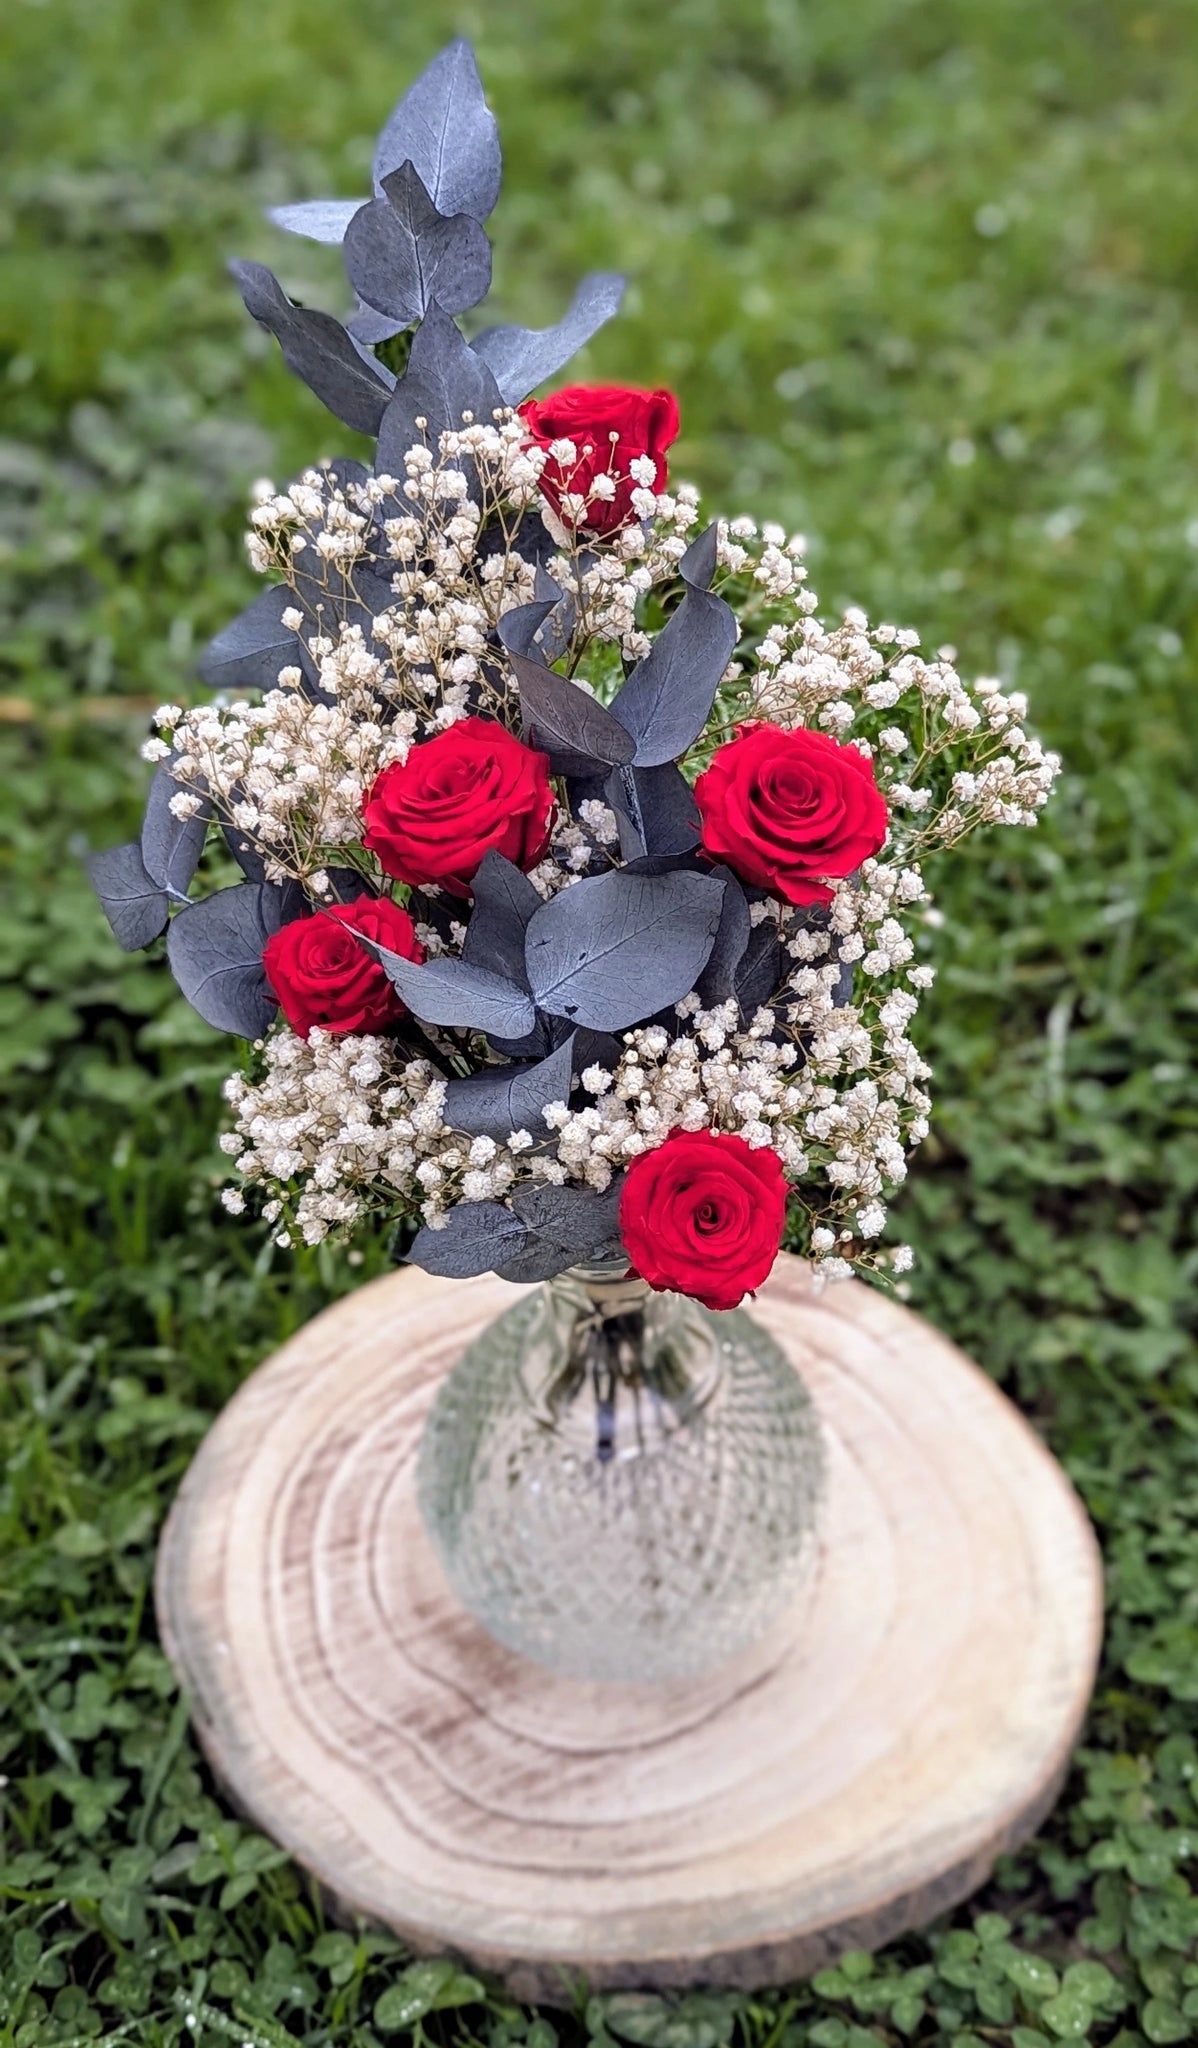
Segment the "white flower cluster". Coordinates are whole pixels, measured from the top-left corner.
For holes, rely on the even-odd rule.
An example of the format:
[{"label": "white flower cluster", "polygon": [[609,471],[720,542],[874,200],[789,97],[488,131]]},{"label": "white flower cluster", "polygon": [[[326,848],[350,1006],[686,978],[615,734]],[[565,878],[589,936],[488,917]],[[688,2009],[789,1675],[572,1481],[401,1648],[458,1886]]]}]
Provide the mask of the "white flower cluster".
[{"label": "white flower cluster", "polygon": [[384,727],[383,708],[372,688],[377,665],[364,649],[360,628],[350,626],[326,652],[316,635],[311,644],[320,654],[323,677],[336,675],[341,685],[330,701],[312,700],[303,693],[301,669],[284,668],[277,686],[257,702],[244,699],[213,703],[176,716],[176,707],[161,707],[158,726],[171,742],[172,771],[182,788],[170,807],[178,817],[195,813],[204,791],[241,846],[254,849],[264,857],[268,879],[314,878],[330,850],[353,845],[362,835],[362,800],[383,767],[406,758],[417,724],[413,713],[400,710]]},{"label": "white flower cluster", "polygon": [[[364,1214],[373,1188],[382,1183],[395,1192],[438,1183],[445,1166],[429,1165],[445,1154],[444,1081],[427,1061],[407,1058],[391,1040],[366,1036],[337,1036],[314,1028],[306,1041],[283,1028],[265,1042],[262,1074],[254,1082],[237,1072],[225,1083],[225,1095],[235,1111],[235,1128],[221,1139],[222,1149],[234,1156],[242,1179],[267,1191],[263,1212],[268,1222],[279,1224],[278,1241],[288,1245],[294,1234],[309,1244],[320,1242],[333,1229],[350,1229]],[[225,1192],[224,1204],[238,1214],[244,1202],[239,1189]]]},{"label": "white flower cluster", "polygon": [[[487,639],[501,613],[532,598],[536,570],[508,546],[476,561],[482,519],[490,504],[510,506],[534,493],[539,463],[510,420],[448,437],[439,462],[422,446],[409,452],[402,486],[389,477],[342,478],[335,469],[309,471],[283,494],[259,484],[247,545],[255,568],[280,575],[296,601],[282,611],[282,628],[295,636],[294,658],[280,662],[276,685],[256,701],[221,698],[185,713],[177,705],[160,708],[157,736],[142,750],[150,760],[171,757],[183,800],[203,789],[219,814],[266,860],[268,877],[310,880],[330,851],[360,838],[362,799],[382,769],[406,758],[409,745],[466,715],[473,696],[502,715],[504,691],[485,672]],[[460,462],[476,459],[489,487],[481,509],[470,502]]]},{"label": "white flower cluster", "polygon": [[[851,739],[874,759],[876,778],[892,810],[919,821],[919,830],[905,842],[910,853],[949,846],[979,824],[1032,825],[1047,801],[1060,768],[1059,758],[1022,729],[1028,702],[1021,692],[1005,692],[993,677],[966,683],[953,666],[953,649],[943,649],[929,662],[917,652],[918,634],[885,623],[871,628],[863,611],[851,609],[837,627],[825,628],[814,615],[813,594],[802,588],[795,607],[799,616],[771,621],[758,644],[754,668],[743,684],[739,715],[766,719],[785,728],[813,725],[841,740]],[[957,759],[965,748],[969,763],[946,778],[937,770],[942,761]]]},{"label": "white flower cluster", "polygon": [[557,1155],[568,1177],[602,1189],[609,1184],[613,1171],[663,1142],[673,1129],[735,1132],[753,1146],[771,1145],[778,1151],[789,1179],[797,1183],[807,1170],[807,1155],[794,1127],[803,1092],[795,1086],[799,1054],[793,1042],[776,1043],[774,1017],[764,1009],[743,1029],[734,1001],[705,1011],[690,997],[677,1008],[687,1028],[677,1037],[658,1024],[624,1033],[624,1050],[613,1071],[594,1065],[582,1074],[583,1091],[593,1099],[577,1110],[554,1104],[551,1119],[557,1135]]},{"label": "white flower cluster", "polygon": [[[279,576],[295,596],[281,623],[295,638],[294,657],[280,662],[276,685],[257,700],[221,697],[189,711],[163,705],[143,754],[152,761],[170,758],[181,787],[175,814],[193,814],[204,791],[218,814],[266,862],[268,879],[312,879],[333,852],[360,837],[362,799],[384,767],[406,758],[409,746],[476,710],[512,721],[507,674],[488,657],[489,638],[502,615],[534,598],[535,566],[519,554],[519,515],[534,501],[545,452],[525,445],[520,421],[509,413],[442,437],[437,456],[421,445],[408,452],[403,483],[387,476],[343,477],[335,468],[310,470],[284,492],[259,483],[246,546],[255,569]],[[675,495],[648,493],[654,518],[627,526],[601,551],[566,533],[552,574],[575,606],[574,641],[581,647],[615,644],[629,660],[644,655],[650,642],[636,621],[645,593],[674,576],[698,514],[697,492],[684,485]],[[566,876],[586,870],[582,834],[565,837]],[[468,497],[466,462],[482,483],[478,505]],[[536,878],[544,894],[560,885],[556,874]]]},{"label": "white flower cluster", "polygon": [[[1059,765],[1024,729],[1025,700],[988,679],[964,683],[948,648],[925,660],[915,634],[850,611],[837,626],[820,624],[798,536],[744,519],[719,529],[717,587],[737,613],[748,654],[729,666],[708,731],[681,766],[692,776],[740,723],[756,719],[823,730],[869,755],[891,816],[888,846],[814,911],[758,900],[751,917],[776,923],[783,966],[770,1002],[746,1020],[733,1002],[705,1009],[694,994],[675,1006],[675,1022],[625,1031],[613,1060],[589,1065],[572,1100],[548,1104],[538,1129],[471,1139],[444,1122],[445,1077],[493,1057],[469,1031],[403,1031],[395,1039],[274,1032],[227,1089],[236,1123],[224,1142],[282,1241],[317,1242],[376,1213],[439,1225],[455,1203],[504,1199],[515,1186],[539,1180],[604,1190],[625,1166],[677,1130],[729,1132],[777,1152],[806,1221],[807,1246],[825,1279],[875,1265],[905,1271],[910,1253],[879,1248],[888,1200],[929,1127],[928,1070],[909,1033],[934,969],[916,951],[933,919],[919,861],[981,823],[1034,823]],[[283,494],[261,486],[248,542],[254,566],[283,578],[295,600],[281,615],[297,649],[260,700],[217,701],[190,712],[164,705],[149,752],[172,759],[182,817],[207,796],[227,823],[266,856],[270,876],[296,875],[319,897],[330,852],[386,885],[361,843],[361,802],[375,776],[422,739],[474,710],[516,723],[506,664],[495,656],[495,629],[505,613],[535,597],[536,565],[521,553],[521,518],[536,503],[545,453],[526,445],[518,419],[503,413],[408,453],[402,479],[313,470]],[[548,569],[570,604],[567,673],[603,699],[647,648],[646,598],[678,598],[678,565],[700,516],[695,491],[653,492],[646,464],[636,483],[635,520],[599,544],[539,506],[559,548]],[[561,792],[549,852],[530,878],[543,899],[620,860],[617,818],[606,802],[588,796],[571,811]],[[429,954],[459,953],[466,932],[452,920],[417,928]]]}]

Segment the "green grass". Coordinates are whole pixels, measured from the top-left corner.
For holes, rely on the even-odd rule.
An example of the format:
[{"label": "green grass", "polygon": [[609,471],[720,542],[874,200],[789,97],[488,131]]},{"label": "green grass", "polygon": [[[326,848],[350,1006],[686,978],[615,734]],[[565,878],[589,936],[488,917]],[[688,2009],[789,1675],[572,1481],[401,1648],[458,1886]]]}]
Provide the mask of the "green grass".
[{"label": "green grass", "polygon": [[[1198,2037],[1198,1358],[1195,1354],[1198,652],[1198,10],[1191,0],[853,0],[508,0],[503,8],[301,0],[13,0],[3,29],[11,170],[4,233],[4,784],[7,854],[0,1044],[6,1091],[0,1607],[3,1799],[0,2048],[109,2044],[465,2042],[641,2041],[651,2048],[853,2048],[1178,2042]],[[579,365],[595,378],[673,383],[685,410],[679,462],[719,503],[803,526],[826,607],[856,599],[1024,686],[1069,775],[1041,831],[995,837],[940,873],[942,975],[923,1024],[939,1080],[936,1127],[898,1218],[921,1252],[912,1298],[1023,1402],[1081,1487],[1106,1549],[1110,1619],[1104,1667],[1075,1773],[1043,1835],[974,1902],[925,1935],[762,1998],[608,2004],[539,2020],[447,1968],[411,1974],[393,1943],[331,1931],[295,1869],[229,1819],[203,1773],[154,1635],[148,1588],[160,1520],[207,1421],[261,1354],[380,1259],[285,1258],[218,1210],[214,1137],[225,1048],[177,1002],[162,963],[118,956],[80,874],[78,853],[133,826],[144,718],[117,705],[184,694],[195,650],[251,589],[238,544],[245,484],[351,442],[284,373],[222,272],[232,252],[275,260],[294,290],[334,302],[336,258],[274,237],[259,211],[284,196],[361,189],[372,135],[395,93],[455,26],[474,35],[503,129],[509,184],[496,221],[499,312],[551,318],[582,267],[628,268],[632,305]]]}]

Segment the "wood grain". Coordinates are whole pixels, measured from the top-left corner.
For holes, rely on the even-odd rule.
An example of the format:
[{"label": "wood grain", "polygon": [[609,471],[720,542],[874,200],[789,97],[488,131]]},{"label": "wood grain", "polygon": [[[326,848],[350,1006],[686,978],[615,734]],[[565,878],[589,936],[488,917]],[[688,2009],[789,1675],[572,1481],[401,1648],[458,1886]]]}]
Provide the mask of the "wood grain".
[{"label": "wood grain", "polygon": [[754,1307],[805,1379],[823,1420],[829,1472],[818,1563],[797,1605],[752,1653],[700,1679],[634,1687],[556,1678],[499,1647],[453,1602],[417,1514],[412,1483],[414,1450],[433,1389],[467,1342],[521,1291],[495,1278],[448,1283],[407,1268],[372,1284],[317,1318],[252,1375],[214,1425],[185,1480],[161,1542],[157,1588],[159,1623],[212,1767],[237,1805],[317,1876],[339,1907],[390,1925],[420,1950],[455,1953],[503,1974],[518,1997],[565,2000],[579,1972],[595,1987],[784,1982],[853,1946],[872,1946],[956,1903],[1036,1824],[1055,1798],[1091,1690],[1100,1637],[1101,1573],[1091,1529],[1067,1480],[1023,1419],[981,1372],[917,1316],[855,1282],[812,1298],[804,1265],[784,1257]]}]

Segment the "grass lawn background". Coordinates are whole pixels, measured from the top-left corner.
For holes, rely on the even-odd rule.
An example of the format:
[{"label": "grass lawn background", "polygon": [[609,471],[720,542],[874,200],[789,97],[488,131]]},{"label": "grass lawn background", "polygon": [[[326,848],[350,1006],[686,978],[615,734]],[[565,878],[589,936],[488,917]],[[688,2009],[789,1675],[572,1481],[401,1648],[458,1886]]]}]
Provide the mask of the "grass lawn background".
[{"label": "grass lawn background", "polygon": [[[1195,1353],[1198,973],[1195,653],[1198,646],[1198,9],[1191,0],[604,0],[509,0],[494,8],[288,0],[13,0],[1,30],[8,162],[0,298],[5,901],[0,921],[4,1250],[0,1340],[0,2048],[139,2043],[348,2044],[630,2042],[653,2048],[877,2048],[877,2044],[1172,2043],[1198,2038],[1198,1358]],[[630,305],[568,374],[676,387],[685,419],[677,463],[718,505],[802,526],[826,611],[855,600],[1029,690],[1036,725],[1067,759],[1065,789],[1036,834],[993,834],[938,874],[941,977],[921,1023],[937,1072],[937,1121],[895,1221],[921,1254],[911,1296],[1030,1411],[1083,1492],[1108,1558],[1108,1649],[1082,1752],[1056,1815],[981,1897],[927,1934],[778,1994],[578,2003],[575,2015],[533,2015],[447,1966],[410,1965],[394,1942],[332,1929],[287,1859],[225,1814],[202,1770],[152,1627],[149,1582],[160,1519],[208,1421],[256,1359],[381,1259],[278,1253],[216,1206],[218,1089],[229,1055],[176,997],[162,960],[118,955],[81,875],[79,853],[133,829],[146,774],[135,756],[148,706],[188,694],[195,651],[254,591],[239,544],[246,484],[353,446],[243,314],[223,259],[260,256],[298,296],[340,308],[337,256],[275,234],[260,211],[283,198],[364,190],[372,136],[400,89],[455,29],[473,35],[503,134],[508,179],[496,218],[496,318],[553,319],[585,267],[625,268]]]}]

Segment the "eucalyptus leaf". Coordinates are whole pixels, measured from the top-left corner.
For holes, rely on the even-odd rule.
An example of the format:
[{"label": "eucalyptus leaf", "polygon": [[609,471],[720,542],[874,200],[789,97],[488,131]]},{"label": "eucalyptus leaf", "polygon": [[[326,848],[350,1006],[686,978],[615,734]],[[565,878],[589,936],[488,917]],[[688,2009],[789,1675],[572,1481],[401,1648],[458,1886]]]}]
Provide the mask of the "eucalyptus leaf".
[{"label": "eucalyptus leaf", "polygon": [[614,1071],[624,1051],[623,1043],[610,1033],[598,1031],[585,1027],[578,1027],[573,1034],[575,1043],[574,1070],[579,1076],[594,1064]]},{"label": "eucalyptus leaf", "polygon": [[137,842],[92,852],[85,859],[86,870],[115,938],[125,951],[132,952],[148,946],[166,927],[169,914],[169,900],[165,890],[158,886],[147,872]]},{"label": "eucalyptus leaf", "polygon": [[280,228],[324,244],[337,245],[343,241],[350,223],[358,211],[369,203],[365,198],[347,200],[319,199],[282,205],[268,209],[268,218]]},{"label": "eucalyptus leaf", "polygon": [[[573,594],[558,591],[556,602],[551,602],[551,607],[536,636],[536,649],[545,663],[551,665],[565,654],[569,647],[577,619],[577,603]],[[536,583],[537,601],[548,601],[548,591],[558,589],[545,567],[538,564]],[[524,553],[524,523],[522,523],[520,546]]]},{"label": "eucalyptus leaf", "polygon": [[519,1283],[533,1283],[554,1277],[582,1259],[597,1259],[621,1256],[617,1211],[622,1181],[614,1181],[606,1192],[546,1184],[520,1189],[513,1196],[512,1207],[529,1229],[524,1241],[496,1269],[502,1278]]},{"label": "eucalyptus leaf", "polygon": [[525,959],[525,934],[531,917],[543,901],[528,877],[507,858],[492,848],[484,857],[471,882],[473,902],[461,956],[468,964],[496,972],[522,987],[527,987]]},{"label": "eucalyptus leaf", "polygon": [[494,208],[500,189],[502,162],[497,123],[486,102],[473,51],[466,39],[457,38],[436,56],[396,106],[379,135],[373,165],[376,189],[380,189],[388,175],[406,161],[412,162],[436,207],[445,215],[465,213],[481,223]]},{"label": "eucalyptus leaf", "polygon": [[565,597],[559,605],[553,608],[538,634],[536,651],[547,665],[555,663],[569,648],[576,617],[573,597]]},{"label": "eucalyptus leaf", "polygon": [[251,1040],[265,1036],[278,1006],[263,971],[262,956],[267,941],[288,917],[283,892],[269,884],[246,882],[224,889],[178,913],[171,922],[167,940],[168,961],[182,994],[204,1020],[217,1029]]},{"label": "eucalyptus leaf", "polygon": [[406,323],[398,322],[393,317],[374,308],[360,298],[356,298],[355,309],[347,323],[347,331],[357,348],[370,356],[379,343],[387,341],[404,330]]},{"label": "eucalyptus leaf", "polygon": [[398,600],[391,584],[392,565],[383,564],[381,574],[362,563],[358,563],[346,574],[339,610],[347,625],[360,627],[368,650],[374,647],[374,621],[385,612],[394,611]]},{"label": "eucalyptus leaf", "polygon": [[626,281],[615,273],[592,273],[583,279],[565,316],[553,327],[535,331],[514,325],[492,328],[476,338],[473,348],[493,372],[504,402],[515,406],[562,367],[619,308]]},{"label": "eucalyptus leaf", "polygon": [[282,667],[297,665],[314,685],[317,671],[302,634],[282,624],[283,612],[300,608],[294,592],[285,583],[264,588],[247,608],[211,640],[198,666],[201,677],[213,687],[235,690],[270,689],[276,685]]},{"label": "eucalyptus leaf", "polygon": [[528,1227],[507,1206],[490,1200],[477,1203],[460,1203],[449,1210],[442,1228],[421,1227],[406,1255],[408,1261],[439,1277],[468,1278],[495,1269],[498,1261],[514,1254],[528,1234]]},{"label": "eucalyptus leaf", "polygon": [[414,337],[407,370],[396,386],[380,422],[376,464],[377,471],[403,478],[405,454],[414,446],[423,445],[435,451],[440,433],[461,427],[464,412],[469,411],[477,421],[488,422],[504,402],[488,366],[470,348],[451,317],[433,300]]},{"label": "eucalyptus leaf", "polygon": [[624,862],[624,871],[631,874],[652,875],[663,875],[678,872],[705,874],[716,873],[722,877],[729,871],[722,869],[713,870],[694,852],[678,852],[666,854],[638,855]]},{"label": "eucalyptus leaf", "polygon": [[510,650],[507,655],[518,685],[523,716],[524,741],[549,755],[554,774],[583,775],[595,768],[631,760],[635,744],[623,726],[593,696],[542,663]]},{"label": "eucalyptus leaf", "polygon": [[695,852],[700,845],[701,821],[691,784],[672,761],[655,767],[635,767],[633,773],[640,803],[647,853]]},{"label": "eucalyptus leaf", "polygon": [[646,832],[636,774],[629,762],[618,766],[611,771],[604,789],[604,796],[616,815],[621,857],[628,863],[646,852]]},{"label": "eucalyptus leaf", "polygon": [[355,937],[379,962],[404,1003],[418,1019],[429,1024],[494,1032],[504,1037],[517,1038],[532,1030],[536,1021],[535,1009],[527,993],[501,975],[472,965],[464,960],[438,957],[419,965],[357,932]]},{"label": "eucalyptus leaf", "polygon": [[536,1184],[517,1189],[512,1196],[512,1209],[531,1227],[577,1256],[618,1238],[618,1211],[623,1179],[618,1177],[603,1191],[550,1184]]},{"label": "eucalyptus leaf", "polygon": [[697,985],[697,991],[705,1008],[711,1008],[737,997],[736,971],[743,957],[753,929],[748,900],[736,879],[725,867],[713,871],[724,880],[725,889],[720,921],[710,956]]},{"label": "eucalyptus leaf", "polygon": [[[334,568],[317,558],[314,550],[305,550],[291,560],[289,575],[295,586],[294,602],[305,618],[300,632],[305,639],[315,632],[337,636],[339,614],[343,608],[347,623],[363,622],[355,613],[353,592],[366,584],[387,593],[374,607],[375,611],[395,602],[389,583],[397,565],[391,557],[382,521],[390,514],[377,503],[367,512],[358,498],[354,508],[364,513],[366,522],[359,535],[362,553],[351,565],[337,564]],[[327,487],[353,498],[374,472],[352,458],[338,457],[317,464],[318,473]],[[315,663],[309,661],[303,664],[305,673],[317,674]]]},{"label": "eucalyptus leaf", "polygon": [[394,381],[390,372],[365,358],[346,331],[331,315],[296,305],[285,294],[271,271],[260,264],[235,258],[229,267],[239,286],[244,303],[254,319],[276,337],[289,368],[314,392],[334,415],[356,431],[372,435],[378,431]]},{"label": "eucalyptus leaf", "polygon": [[556,590],[553,596],[538,597],[533,601],[514,608],[503,615],[497,627],[497,635],[505,651],[531,658],[538,633],[560,600],[561,592]]},{"label": "eucalyptus leaf", "polygon": [[611,711],[636,739],[635,764],[639,767],[652,767],[676,761],[696,740],[705,727],[720,682],[737,643],[738,629],[734,614],[723,600],[696,584],[687,584],[685,597],[612,702]]},{"label": "eucalyptus leaf", "polygon": [[529,924],[525,953],[530,983],[539,1008],[601,1031],[619,1031],[675,1002],[692,990],[710,954],[720,917],[724,884],[711,876],[684,872],[642,876],[618,869],[611,874],[584,879],[541,906]]},{"label": "eucalyptus leaf", "polygon": [[487,1135],[505,1141],[514,1130],[527,1130],[535,1139],[548,1136],[541,1112],[552,1102],[568,1102],[573,1082],[574,1034],[546,1058],[533,1064],[516,1063],[483,1069],[467,1077],[454,1077],[448,1084],[444,1114],[446,1124],[469,1135]]},{"label": "eucalyptus leaf", "polygon": [[492,1032],[487,1035],[489,1047],[501,1058],[508,1060],[536,1060],[545,1057],[553,1048],[553,1037],[549,1027],[551,1020],[538,1016],[532,1030],[516,1038],[511,1038]]},{"label": "eucalyptus leaf", "polygon": [[150,785],[140,839],[141,857],[152,881],[177,900],[184,901],[201,857],[213,811],[208,794],[194,791],[201,799],[194,817],[177,819],[169,808],[174,797],[188,792],[188,786],[175,778],[170,761],[159,762]]},{"label": "eucalyptus leaf", "polygon": [[578,1262],[578,1255],[527,1227],[514,1249],[508,1249],[493,1267],[498,1276],[514,1284],[533,1285],[552,1279]]},{"label": "eucalyptus leaf", "polygon": [[447,217],[438,212],[411,161],[383,179],[381,195],[360,210],[345,235],[345,265],[351,285],[371,312],[385,316],[381,332],[378,321],[350,321],[349,332],[373,342],[417,324],[434,298],[448,314],[465,310],[486,295],[491,280],[491,246],[482,226],[466,212]]},{"label": "eucalyptus leaf", "polygon": [[758,1008],[769,1003],[781,985],[784,972],[784,962],[775,924],[771,920],[753,926],[743,952],[733,972],[731,993],[737,1000],[742,1018],[750,1020]]},{"label": "eucalyptus leaf", "polygon": [[708,590],[718,565],[718,522],[713,522],[690,543],[679,563],[679,572],[685,583],[699,589]]},{"label": "eucalyptus leaf", "polygon": [[365,897],[375,897],[379,893],[373,882],[353,868],[329,867],[325,870],[332,896],[340,905]]},{"label": "eucalyptus leaf", "polygon": [[245,877],[252,882],[264,882],[266,878],[265,860],[254,842],[239,828],[229,820],[222,820],[221,832],[227,846]]},{"label": "eucalyptus leaf", "polygon": [[[568,1019],[538,1012],[534,1030],[518,1040],[505,1040],[493,1034],[489,1034],[489,1044],[494,1052],[506,1059],[542,1059],[573,1033],[580,1048],[591,1041],[610,1043],[604,1034],[592,1033],[580,1027],[574,1027]],[[581,1050],[575,1063],[578,1068],[601,1056],[591,1051],[584,1055]]]},{"label": "eucalyptus leaf", "polygon": [[615,812],[620,833],[621,852],[627,861],[640,854],[659,855],[697,851],[700,841],[701,822],[690,784],[672,761],[653,768],[621,767],[613,772],[604,791],[605,799]]}]

